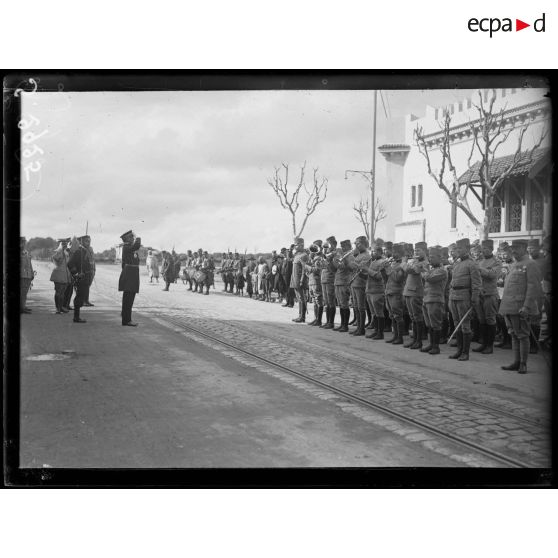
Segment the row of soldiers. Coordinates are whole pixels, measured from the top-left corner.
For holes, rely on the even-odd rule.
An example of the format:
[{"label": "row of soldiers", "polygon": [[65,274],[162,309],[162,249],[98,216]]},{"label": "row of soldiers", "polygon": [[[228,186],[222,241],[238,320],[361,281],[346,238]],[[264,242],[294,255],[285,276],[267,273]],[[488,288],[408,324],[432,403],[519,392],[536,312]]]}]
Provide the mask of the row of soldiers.
[{"label": "row of soldiers", "polygon": [[[428,248],[425,242],[412,244],[375,243],[370,251],[367,237],[357,237],[354,245],[348,240],[341,241],[339,249],[335,237],[331,236],[324,242],[317,240],[306,251],[303,238],[295,239],[293,265],[290,286],[295,291],[299,314],[293,321],[299,323],[305,322],[308,294],[314,306],[314,320],[308,324],[341,332],[349,332],[351,300],[355,315],[356,328],[349,333],[356,336],[365,336],[375,340],[383,339],[386,314],[391,321],[392,336],[386,342],[434,355],[440,353],[440,347],[451,330],[455,328],[456,350],[449,358],[468,361],[473,335],[471,323],[478,323],[480,345],[472,350],[484,354],[492,354],[499,319],[503,333],[510,336],[515,361],[504,369],[525,373],[530,337],[537,343],[540,336],[540,325],[543,306],[550,321],[550,246],[548,238],[543,242],[547,257],[541,257],[538,240],[513,240],[510,246],[504,243],[500,244],[501,258],[493,256],[493,240],[485,240],[479,244],[480,250],[473,250],[468,238],[461,239],[448,247],[434,246]],[[374,316],[375,330],[368,335],[365,331],[367,307]],[[402,337],[408,332],[404,320],[406,309],[412,326],[412,338],[406,343]],[[503,294],[500,299],[498,283],[507,268]],[[341,324],[335,328],[336,305],[340,308]],[[428,345],[422,345],[428,332]],[[321,322],[325,310],[326,322]]]}]

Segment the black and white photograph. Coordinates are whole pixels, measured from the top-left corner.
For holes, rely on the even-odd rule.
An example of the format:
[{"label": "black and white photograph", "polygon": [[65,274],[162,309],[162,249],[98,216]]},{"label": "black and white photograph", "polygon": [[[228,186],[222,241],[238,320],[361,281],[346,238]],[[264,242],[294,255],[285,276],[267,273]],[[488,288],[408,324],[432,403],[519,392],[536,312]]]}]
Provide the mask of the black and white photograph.
[{"label": "black and white photograph", "polygon": [[336,485],[336,472],[348,484],[402,471],[467,479],[469,474],[524,470],[528,484],[542,482],[551,467],[552,447],[552,108],[548,78],[512,74],[287,74],[153,75],[51,74],[9,75],[4,86],[5,152],[5,204],[11,220],[5,236],[11,365],[4,404],[11,420],[7,430],[9,474],[24,484],[62,480],[70,471],[74,483],[88,485],[89,475],[130,471],[138,485],[153,471],[178,483],[205,480],[250,484],[251,471],[265,485],[321,482]]}]

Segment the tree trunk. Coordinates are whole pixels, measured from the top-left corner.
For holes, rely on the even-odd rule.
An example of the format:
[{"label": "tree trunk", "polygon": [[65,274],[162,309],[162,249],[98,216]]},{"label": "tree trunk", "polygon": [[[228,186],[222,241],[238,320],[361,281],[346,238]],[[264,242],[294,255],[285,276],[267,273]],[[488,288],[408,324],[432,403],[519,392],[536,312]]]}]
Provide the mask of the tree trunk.
[{"label": "tree trunk", "polygon": [[487,192],[486,197],[486,206],[484,214],[483,219],[478,228],[480,240],[488,240],[489,233],[493,220],[493,207],[494,197]]}]

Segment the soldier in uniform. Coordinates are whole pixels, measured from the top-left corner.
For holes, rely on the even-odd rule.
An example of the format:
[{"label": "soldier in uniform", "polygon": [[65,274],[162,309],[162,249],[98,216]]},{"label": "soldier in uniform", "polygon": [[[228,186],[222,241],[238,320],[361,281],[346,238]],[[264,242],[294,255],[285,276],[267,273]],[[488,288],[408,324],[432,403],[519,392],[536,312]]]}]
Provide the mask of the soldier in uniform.
[{"label": "soldier in uniform", "polygon": [[487,239],[481,242],[482,258],[478,263],[482,284],[479,302],[477,306],[476,311],[479,320],[480,336],[482,340],[481,345],[472,351],[484,354],[492,354],[496,330],[496,318],[500,301],[497,286],[497,280],[501,273],[501,263],[493,256],[493,240]]},{"label": "soldier in uniform", "polygon": [[[386,261],[388,260],[392,261],[393,253],[393,242],[387,241],[384,245],[383,256]],[[389,312],[386,304],[384,304],[384,332],[392,332],[392,325],[391,320],[389,316]],[[384,265],[384,272],[383,270],[384,278],[384,284],[387,279],[387,276],[385,272],[386,267]],[[370,314],[368,318],[370,325],[372,325],[372,315]]]},{"label": "soldier in uniform", "polygon": [[87,252],[87,256],[89,260],[91,271],[88,276],[89,280],[89,289],[87,292],[87,298],[83,305],[90,307],[95,306],[89,300],[90,291],[94,278],[96,271],[96,265],[94,255],[94,251],[91,245],[91,238],[89,235],[85,235],[81,238],[82,240],[81,245],[85,248]]},{"label": "soldier in uniform", "polygon": [[215,267],[213,258],[209,255],[207,251],[203,251],[203,255],[202,260],[200,265],[200,269],[204,272],[205,276],[204,280],[200,286],[200,292],[203,292],[203,286],[205,285],[206,289],[204,295],[209,295],[209,287],[214,284],[214,271]]},{"label": "soldier in uniform", "polygon": [[552,284],[552,276],[551,253],[550,247],[551,243],[551,238],[548,236],[543,239],[542,249],[543,251],[543,258],[544,264],[542,276],[542,289],[544,297],[544,305],[543,305],[546,316],[546,329],[544,338],[541,343],[548,347],[551,338],[552,330],[552,312],[551,314],[552,296],[551,290]]},{"label": "soldier in uniform", "polygon": [[290,287],[292,274],[293,262],[293,248],[292,244],[290,249],[282,248],[282,253],[284,249],[284,260],[283,264],[282,273],[285,281],[286,291],[286,298],[284,304],[282,304],[282,307],[294,307],[294,290]]},{"label": "soldier in uniform", "polygon": [[366,334],[366,337],[376,340],[384,339],[384,331],[385,319],[384,315],[385,305],[385,268],[387,264],[387,259],[383,257],[383,250],[381,244],[376,244],[373,251],[372,258],[367,271],[368,275],[366,283],[366,298],[373,314],[376,327],[375,331]]},{"label": "soldier in uniform", "polygon": [[512,341],[512,349],[514,353],[514,362],[508,366],[502,366],[502,370],[513,370],[525,375],[527,371],[526,365],[529,352],[530,320],[540,312],[538,306],[541,296],[541,279],[538,265],[527,254],[527,241],[522,239],[516,239],[512,241],[511,249],[515,262],[511,266],[505,280],[504,290],[500,306],[499,313],[504,316]]},{"label": "soldier in uniform", "polygon": [[[74,316],[73,321],[76,323],[86,323],[86,321],[80,317],[80,309],[88,298],[88,295],[91,282],[90,278],[92,271],[88,249],[84,244],[85,237],[81,237],[77,239],[80,243],[79,248],[71,256],[67,264],[70,272],[73,277],[76,288],[76,295],[74,299]],[[139,267],[138,274],[139,276]]]},{"label": "soldier in uniform", "polygon": [[405,253],[405,248],[403,244],[395,244],[393,247],[393,261],[389,262],[385,269],[386,277],[386,285],[385,290],[386,300],[386,304],[392,324],[393,334],[391,338],[386,340],[387,343],[391,343],[395,345],[403,344],[404,317],[404,306],[403,291],[406,278],[406,273],[402,266],[402,259]]},{"label": "soldier in uniform", "polygon": [[332,264],[332,260],[337,250],[337,242],[334,236],[330,236],[326,240],[327,243],[324,252],[324,257],[321,262],[322,269],[320,278],[322,287],[322,292],[326,309],[326,323],[321,326],[325,329],[333,329],[336,312],[335,289],[334,284],[335,270]]},{"label": "soldier in uniform", "polygon": [[[497,280],[497,286],[499,290],[499,295],[503,290],[504,282],[509,269],[513,262],[513,258],[511,254],[511,249],[508,243],[504,241],[499,244],[497,252],[497,258],[501,264],[501,273]],[[498,343],[494,343],[494,347],[506,349],[511,349],[511,338],[503,316],[498,313],[496,319],[497,329],[501,335],[501,339]]]},{"label": "soldier in uniform", "polygon": [[469,256],[470,242],[468,238],[462,238],[457,241],[455,251],[459,261],[454,264],[450,292],[450,308],[456,328],[463,318],[465,318],[456,334],[457,340],[457,351],[448,357],[462,361],[469,360],[469,352],[472,335],[470,324],[470,310],[473,305],[478,305],[482,282],[480,275],[478,264],[472,261]]},{"label": "soldier in uniform", "polygon": [[120,236],[123,242],[122,253],[122,269],[119,281],[118,291],[123,292],[122,307],[122,326],[137,326],[137,323],[132,322],[132,309],[135,296],[139,291],[139,257],[137,253],[141,245],[141,238],[135,236],[131,229]]},{"label": "soldier in uniform", "polygon": [[452,332],[452,329],[450,332],[450,321],[451,315],[449,311],[449,291],[450,287],[452,266],[449,261],[449,247],[441,247],[441,257],[442,263],[447,273],[447,279],[444,294],[444,309],[442,321],[442,325],[440,335],[439,344],[446,344],[449,336]]},{"label": "soldier in uniform", "polygon": [[305,264],[305,269],[308,275],[310,296],[314,307],[314,320],[307,324],[311,326],[322,326],[323,309],[324,305],[323,298],[323,293],[321,281],[321,273],[323,256],[321,240],[315,240],[310,249],[310,255],[308,263]]},{"label": "soldier in uniform", "polygon": [[34,277],[34,272],[29,252],[25,249],[26,243],[26,237],[20,237],[20,312],[29,314],[33,312],[26,305],[27,295]]},{"label": "soldier in uniform", "polygon": [[174,272],[175,268],[172,256],[169,252],[163,250],[163,259],[161,271],[162,276],[165,283],[165,287],[162,291],[169,291],[170,284],[174,282]]},{"label": "soldier in uniform", "polygon": [[436,246],[429,248],[428,252],[430,268],[423,273],[424,281],[423,313],[425,323],[429,330],[429,344],[419,350],[422,352],[427,352],[433,356],[440,353],[439,345],[445,305],[444,294],[447,281],[447,272],[445,268],[442,264],[442,256],[441,247]]},{"label": "soldier in uniform", "polygon": [[69,311],[64,305],[64,296],[66,289],[72,278],[68,267],[69,255],[67,248],[70,238],[65,238],[61,239],[58,239],[59,245],[52,257],[55,267],[51,274],[50,281],[54,282],[55,295],[54,296],[56,310],[56,314],[66,313]]},{"label": "soldier in uniform", "polygon": [[424,331],[424,318],[422,310],[424,290],[422,279],[422,273],[428,269],[428,263],[426,256],[427,246],[425,242],[419,242],[415,244],[414,258],[408,260],[406,264],[406,270],[407,276],[403,294],[408,312],[413,325],[413,339],[403,345],[405,348],[418,349],[422,348],[422,338]]},{"label": "soldier in uniform", "polygon": [[[538,303],[539,313],[531,319],[530,353],[535,355],[538,351],[538,342],[540,338],[542,316],[542,312],[544,304],[544,296],[541,288],[541,298]],[[537,265],[540,273],[541,283],[545,273],[545,260],[541,257],[539,239],[530,239],[528,242],[527,250],[530,257]]]},{"label": "soldier in uniform", "polygon": [[341,322],[340,326],[333,328],[334,331],[344,332],[348,332],[348,327],[350,316],[349,300],[350,290],[349,284],[352,273],[350,267],[352,258],[354,258],[350,240],[342,240],[340,251],[332,259],[332,266],[335,270],[334,284],[335,290],[335,295],[340,308]]},{"label": "soldier in uniform", "polygon": [[295,240],[295,251],[294,255],[290,286],[294,290],[298,306],[299,316],[291,321],[298,323],[304,323],[306,314],[306,282],[307,278],[305,274],[305,265],[308,260],[308,256],[304,249],[304,239],[297,237]]},{"label": "soldier in uniform", "polygon": [[368,273],[368,268],[371,261],[371,256],[368,248],[369,244],[366,236],[358,236],[355,241],[355,249],[353,253],[353,257],[348,262],[348,266],[352,273],[352,277],[350,283],[351,294],[356,317],[356,322],[357,328],[351,334],[357,336],[361,336],[365,335],[366,312],[366,289]]}]

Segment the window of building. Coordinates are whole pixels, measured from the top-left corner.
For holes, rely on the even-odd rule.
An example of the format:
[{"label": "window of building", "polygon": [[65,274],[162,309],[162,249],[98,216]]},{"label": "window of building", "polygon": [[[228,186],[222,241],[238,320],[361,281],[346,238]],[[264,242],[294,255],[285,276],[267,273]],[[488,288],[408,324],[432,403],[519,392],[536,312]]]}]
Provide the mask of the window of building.
[{"label": "window of building", "polygon": [[416,203],[416,186],[414,185],[412,185],[411,190],[411,207],[415,207]]},{"label": "window of building", "polygon": [[454,230],[457,226],[457,207],[455,204],[451,204],[451,216],[450,227]]},{"label": "window of building", "polygon": [[463,109],[463,103],[461,102],[459,102],[458,110],[460,113]]},{"label": "window of building", "polygon": [[472,106],[472,101],[469,97],[467,100],[467,109],[470,109]]},{"label": "window of building", "polygon": [[530,226],[528,227],[532,230],[541,230],[543,227],[544,207],[543,198],[539,190],[536,186],[532,185],[531,188],[531,197],[529,211],[529,220]]},{"label": "window of building", "polygon": [[489,233],[497,233],[501,231],[502,215],[502,208],[500,199],[496,195],[493,200],[492,217],[491,224],[489,229]]},{"label": "window of building", "polygon": [[420,207],[422,207],[423,203],[423,185],[421,184],[419,184],[417,188],[417,205]]},{"label": "window of building", "polygon": [[510,232],[521,231],[522,225],[522,200],[520,194],[522,190],[522,185],[516,184],[514,188],[510,188],[509,193],[509,197],[507,221],[507,231]]},{"label": "window of building", "polygon": [[515,94],[517,90],[516,88],[512,88],[511,90],[511,94]]}]

